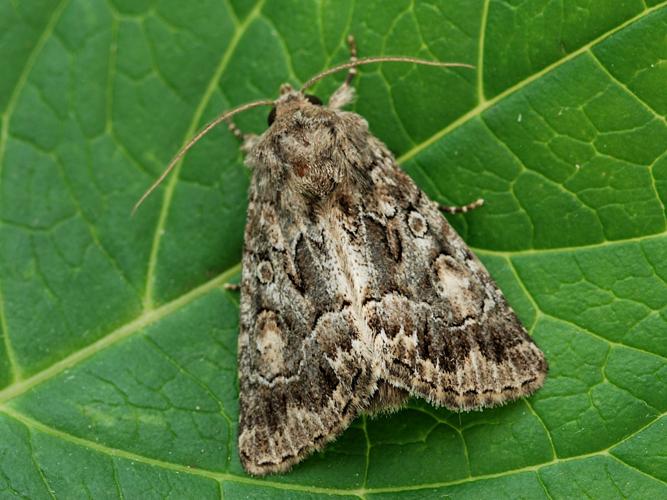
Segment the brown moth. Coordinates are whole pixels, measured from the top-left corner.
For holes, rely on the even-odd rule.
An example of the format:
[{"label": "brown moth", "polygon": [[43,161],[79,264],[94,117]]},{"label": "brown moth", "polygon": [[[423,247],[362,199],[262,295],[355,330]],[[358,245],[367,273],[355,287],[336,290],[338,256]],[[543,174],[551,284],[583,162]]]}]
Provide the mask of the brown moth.
[{"label": "brown moth", "polygon": [[[153,190],[191,146],[211,128],[239,111],[270,104],[269,127],[261,136],[243,135],[230,122],[230,129],[243,139],[247,165],[252,169],[242,265],[238,367],[240,393],[239,450],[242,465],[250,474],[282,473],[341,434],[358,415],[398,409],[411,396],[457,411],[494,406],[531,394],[543,384],[548,369],[545,357],[528,335],[485,268],[440,213],[440,209],[453,213],[478,206],[482,200],[464,207],[441,207],[427,197],[399,167],[388,148],[369,132],[367,121],[357,114],[340,110],[354,98],[350,83],[358,65],[382,61],[402,61],[439,66],[468,66],[391,57],[356,60],[351,37],[352,61],[328,70],[308,81],[300,91],[283,84],[278,100],[253,102],[224,114],[206,127],[178,155],[140,202]],[[330,73],[349,68],[348,78],[325,104],[302,91]]]}]

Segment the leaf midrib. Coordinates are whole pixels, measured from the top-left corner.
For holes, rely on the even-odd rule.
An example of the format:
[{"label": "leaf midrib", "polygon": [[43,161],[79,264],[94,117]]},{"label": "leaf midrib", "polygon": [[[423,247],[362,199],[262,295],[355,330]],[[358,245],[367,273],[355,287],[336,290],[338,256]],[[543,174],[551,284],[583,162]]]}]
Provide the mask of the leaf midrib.
[{"label": "leaf midrib", "polygon": [[226,481],[284,490],[343,496],[354,495],[363,498],[368,494],[393,493],[448,487],[474,482],[506,477],[510,475],[533,471],[539,477],[540,470],[554,465],[597,457],[610,457],[625,466],[629,467],[654,480],[665,483],[660,479],[623,461],[611,452],[616,447],[636,436],[666,416],[667,412],[660,413],[652,420],[609,447],[593,452],[562,458],[556,457],[549,461],[534,465],[487,474],[483,474],[450,481],[374,488],[363,487],[359,488],[331,488],[293,483],[286,483],[236,474],[200,469],[148,457],[121,449],[114,448],[61,431],[29,417],[14,409],[0,405],[0,410],[25,426],[59,439],[111,457],[116,457],[176,472],[205,478],[221,483]]}]

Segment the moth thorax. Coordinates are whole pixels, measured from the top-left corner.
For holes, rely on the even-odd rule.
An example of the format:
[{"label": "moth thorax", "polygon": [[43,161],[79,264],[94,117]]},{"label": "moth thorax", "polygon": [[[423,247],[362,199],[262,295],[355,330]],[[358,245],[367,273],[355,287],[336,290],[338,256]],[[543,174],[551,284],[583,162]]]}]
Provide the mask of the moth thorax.
[{"label": "moth thorax", "polygon": [[337,134],[332,125],[297,111],[289,120],[292,124],[277,141],[286,179],[290,188],[299,193],[309,197],[315,196],[322,197],[332,192],[343,177],[346,165],[338,147]]},{"label": "moth thorax", "polygon": [[340,183],[341,179],[340,169],[332,162],[321,163],[315,162],[310,162],[304,159],[294,161],[289,167],[291,171],[288,182],[292,190],[308,198],[326,198],[333,192]]}]

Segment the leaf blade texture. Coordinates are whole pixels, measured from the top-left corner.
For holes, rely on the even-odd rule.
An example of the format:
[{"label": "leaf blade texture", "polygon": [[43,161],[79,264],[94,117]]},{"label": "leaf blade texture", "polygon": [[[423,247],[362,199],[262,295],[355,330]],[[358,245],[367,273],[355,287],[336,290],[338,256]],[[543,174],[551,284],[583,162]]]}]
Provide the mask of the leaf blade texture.
[{"label": "leaf blade texture", "polygon": [[[194,6],[171,2],[0,1],[0,59],[6,62],[0,92],[0,492],[11,497],[185,497],[372,497],[475,496],[483,497],[666,496],[667,466],[665,462],[667,254],[665,207],[667,193],[666,2],[660,1],[511,2],[502,0],[439,2],[201,2]],[[236,449],[238,402],[236,375],[237,297],[222,286],[238,277],[248,180],[236,140],[222,128],[202,141],[134,219],[128,216],[132,205],[186,139],[221,110],[254,99],[275,96],[281,82],[298,83],[347,57],[344,38],[354,32],[362,55],[396,54],[475,64],[477,70],[442,70],[388,64],[361,69],[355,110],[368,119],[372,131],[390,147],[403,167],[430,196],[446,204],[462,204],[484,196],[485,208],[449,219],[484,262],[548,358],[551,369],[546,386],[533,397],[502,408],[459,415],[415,401],[399,414],[358,420],[338,441],[288,474],[259,480],[243,474]],[[267,117],[254,111],[237,119],[242,129],[261,132]],[[314,90],[326,98],[340,80],[332,77]]]}]

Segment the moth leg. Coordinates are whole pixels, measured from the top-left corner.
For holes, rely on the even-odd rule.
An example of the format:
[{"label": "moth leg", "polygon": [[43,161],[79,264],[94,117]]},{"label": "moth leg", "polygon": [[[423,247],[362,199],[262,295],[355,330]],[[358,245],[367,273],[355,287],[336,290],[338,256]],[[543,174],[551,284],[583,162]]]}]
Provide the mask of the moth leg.
[{"label": "moth leg", "polygon": [[439,209],[442,211],[450,214],[465,213],[472,210],[482,206],[484,203],[484,199],[480,198],[466,205],[460,206],[448,206],[439,204]]},{"label": "moth leg", "polygon": [[[346,78],[339,88],[332,94],[329,100],[329,107],[333,109],[339,109],[351,102],[354,98],[354,89],[350,84],[358,72],[357,67],[355,66],[349,68]],[[349,34],[347,38],[347,42],[350,53],[350,62],[357,62],[357,51],[356,42],[353,35]]]},{"label": "moth leg", "polygon": [[223,285],[223,288],[226,290],[236,292],[240,291],[241,287],[240,284],[231,283],[227,283]]},{"label": "moth leg", "polygon": [[241,149],[244,154],[248,153],[256,143],[258,139],[258,135],[254,134],[246,133],[242,132],[234,122],[230,119],[231,120],[227,120],[227,125],[229,130],[241,143]]},{"label": "moth leg", "polygon": [[[350,54],[350,62],[353,63],[357,61],[357,49],[356,42],[354,37],[351,33],[347,38],[347,42]],[[354,67],[349,68],[348,73],[345,80],[343,84],[349,86],[356,75],[358,71],[356,66],[352,66]]]}]

